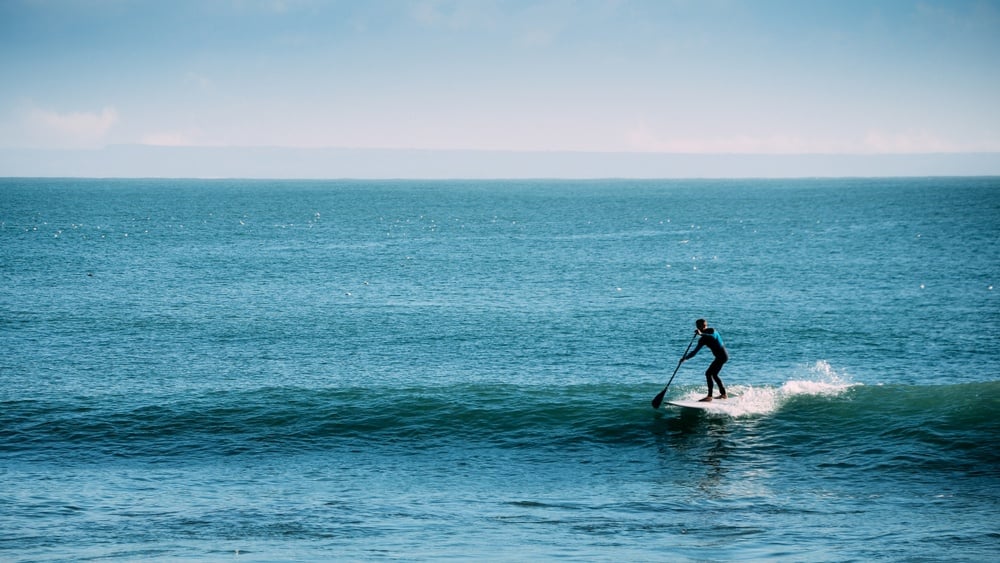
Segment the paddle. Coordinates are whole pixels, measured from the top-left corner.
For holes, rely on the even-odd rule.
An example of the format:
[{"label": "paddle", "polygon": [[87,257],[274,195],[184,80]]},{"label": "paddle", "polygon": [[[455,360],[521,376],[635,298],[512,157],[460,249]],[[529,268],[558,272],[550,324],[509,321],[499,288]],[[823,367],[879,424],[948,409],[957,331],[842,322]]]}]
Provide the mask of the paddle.
[{"label": "paddle", "polygon": [[678,363],[670,379],[662,391],[654,397],[651,404],[654,409],[658,409],[662,403],[665,395],[677,372],[688,352],[699,334],[695,333],[681,358]]}]

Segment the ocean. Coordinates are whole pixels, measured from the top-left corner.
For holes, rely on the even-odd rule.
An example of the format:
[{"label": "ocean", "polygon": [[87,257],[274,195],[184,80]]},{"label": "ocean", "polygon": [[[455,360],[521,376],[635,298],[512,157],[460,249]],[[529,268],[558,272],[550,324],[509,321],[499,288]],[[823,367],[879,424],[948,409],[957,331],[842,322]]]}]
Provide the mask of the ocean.
[{"label": "ocean", "polygon": [[[789,179],[785,180],[393,181],[1,179],[0,199],[0,561],[303,561],[338,560],[797,561],[986,561],[1000,558],[1000,283],[1000,178]],[[721,374],[731,394],[722,411],[710,413],[649,404],[676,370],[667,399],[703,397],[709,350],[679,365],[700,317],[722,334],[731,357]]]}]

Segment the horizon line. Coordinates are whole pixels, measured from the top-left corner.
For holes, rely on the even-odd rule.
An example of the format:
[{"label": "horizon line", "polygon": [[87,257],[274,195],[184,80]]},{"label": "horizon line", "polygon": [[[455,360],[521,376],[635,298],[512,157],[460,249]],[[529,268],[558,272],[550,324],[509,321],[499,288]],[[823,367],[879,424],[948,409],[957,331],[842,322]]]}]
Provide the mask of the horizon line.
[{"label": "horizon line", "polygon": [[657,179],[947,177],[1000,177],[1000,152],[936,153],[685,153],[558,151],[519,151],[471,149],[412,149],[256,147],[214,147],[120,144],[88,149],[0,148],[0,177],[259,179],[512,179]]},{"label": "horizon line", "polygon": [[556,154],[604,155],[675,156],[693,157],[704,156],[747,157],[786,157],[809,156],[832,157],[869,157],[915,156],[938,155],[946,156],[971,155],[1000,155],[1000,150],[967,150],[963,151],[943,150],[930,151],[852,152],[817,151],[801,152],[710,152],[631,150],[543,149],[461,148],[381,147],[345,146],[234,145],[181,145],[138,143],[112,143],[96,147],[0,147],[0,151],[53,152],[97,152],[114,149],[129,148],[164,150],[269,150],[296,151],[354,151],[377,152],[454,152],[551,155]]}]

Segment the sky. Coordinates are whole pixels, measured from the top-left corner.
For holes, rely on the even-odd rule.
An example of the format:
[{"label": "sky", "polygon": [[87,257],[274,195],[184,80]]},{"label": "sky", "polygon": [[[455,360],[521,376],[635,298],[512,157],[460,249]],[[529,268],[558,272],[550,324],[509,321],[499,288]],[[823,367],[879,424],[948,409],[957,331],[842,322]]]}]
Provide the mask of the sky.
[{"label": "sky", "polygon": [[96,149],[109,146],[351,148],[449,150],[765,154],[877,154],[1000,152],[1000,0],[462,0],[169,0],[0,0],[0,149]]}]

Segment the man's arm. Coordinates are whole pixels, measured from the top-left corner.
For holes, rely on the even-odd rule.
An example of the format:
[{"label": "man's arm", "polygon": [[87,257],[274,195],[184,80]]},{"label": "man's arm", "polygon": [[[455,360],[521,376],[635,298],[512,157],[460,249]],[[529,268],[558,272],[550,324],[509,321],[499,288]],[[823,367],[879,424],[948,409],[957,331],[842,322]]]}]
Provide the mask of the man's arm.
[{"label": "man's arm", "polygon": [[698,344],[688,355],[683,358],[684,361],[688,360],[694,357],[702,347],[704,343],[702,339],[699,339]]}]

